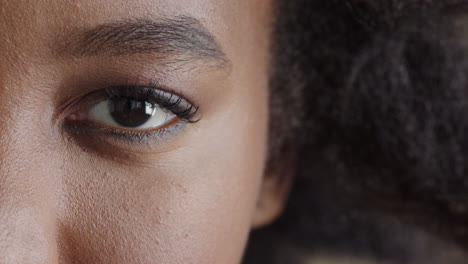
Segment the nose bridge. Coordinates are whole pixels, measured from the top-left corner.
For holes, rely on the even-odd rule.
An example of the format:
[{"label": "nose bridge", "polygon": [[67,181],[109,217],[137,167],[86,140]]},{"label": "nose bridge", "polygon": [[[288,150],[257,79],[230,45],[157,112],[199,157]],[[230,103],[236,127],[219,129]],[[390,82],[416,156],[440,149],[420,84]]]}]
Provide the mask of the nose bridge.
[{"label": "nose bridge", "polygon": [[7,1],[0,9],[0,69],[0,263],[58,263],[56,239],[57,207],[59,183],[57,155],[50,152],[50,131],[47,131],[50,112],[46,111],[51,94],[44,87],[38,90],[38,83],[44,84],[44,73],[48,68],[43,66],[49,64],[48,57],[43,47],[47,45],[47,36],[41,33],[50,31],[42,29],[45,25],[33,22],[37,19],[23,19],[27,17],[32,18],[39,16],[44,13],[36,10],[26,1]]},{"label": "nose bridge", "polygon": [[0,82],[0,263],[56,263],[57,253],[55,237],[56,207],[56,178],[54,177],[53,166],[49,160],[51,156],[46,147],[42,147],[46,141],[40,139],[40,126],[34,121],[38,118],[33,106],[22,107],[28,100],[24,98],[23,93],[15,91],[13,87],[5,85],[5,82]]}]

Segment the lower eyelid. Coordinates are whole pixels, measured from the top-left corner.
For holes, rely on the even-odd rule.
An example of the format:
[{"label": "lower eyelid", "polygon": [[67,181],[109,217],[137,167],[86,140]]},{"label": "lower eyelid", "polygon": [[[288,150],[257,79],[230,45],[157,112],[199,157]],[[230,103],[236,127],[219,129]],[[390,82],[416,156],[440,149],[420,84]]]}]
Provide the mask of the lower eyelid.
[{"label": "lower eyelid", "polygon": [[89,120],[66,120],[67,124],[71,124],[72,122],[77,126],[81,126],[85,127],[90,130],[98,131],[104,133],[109,133],[113,132],[121,134],[145,134],[156,133],[161,130],[166,130],[172,126],[182,122],[187,124],[187,122],[175,116],[174,118],[164,124],[164,125],[152,128],[145,129],[129,128],[115,126],[103,123],[99,121]]},{"label": "lower eyelid", "polygon": [[66,144],[71,148],[75,148],[84,154],[94,155],[98,159],[103,159],[112,162],[117,162],[118,164],[132,166],[150,166],[154,165],[154,155],[159,155],[173,151],[180,148],[180,142],[177,138],[182,135],[185,131],[189,123],[182,121],[172,126],[162,130],[151,133],[145,133],[135,134],[104,130],[90,126],[83,125],[79,125],[73,122],[63,122],[61,125]]},{"label": "lower eyelid", "polygon": [[66,131],[78,137],[96,138],[100,141],[105,141],[111,144],[140,145],[140,144],[151,145],[155,144],[157,145],[165,142],[176,136],[183,130],[188,123],[180,119],[176,119],[166,126],[151,130],[136,131],[130,130],[125,131],[120,129],[113,129],[109,127],[105,127],[100,124],[94,122],[70,121],[65,121],[63,126]]}]

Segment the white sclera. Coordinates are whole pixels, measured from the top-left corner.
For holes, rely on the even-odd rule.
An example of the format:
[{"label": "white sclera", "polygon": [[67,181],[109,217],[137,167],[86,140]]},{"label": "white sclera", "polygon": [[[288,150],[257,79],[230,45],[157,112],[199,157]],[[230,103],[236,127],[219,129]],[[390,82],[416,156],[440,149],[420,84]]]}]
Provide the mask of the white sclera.
[{"label": "white sclera", "polygon": [[[174,119],[176,115],[167,111],[163,109],[157,105],[153,105],[147,104],[146,113],[153,113],[149,120],[142,125],[137,127],[132,127],[131,129],[139,130],[143,130],[152,129],[163,126]],[[128,129],[130,127],[125,127],[119,124],[114,120],[110,111],[110,100],[105,100],[98,103],[91,108],[88,115],[91,120],[105,124],[110,126],[119,127],[123,127]]]}]

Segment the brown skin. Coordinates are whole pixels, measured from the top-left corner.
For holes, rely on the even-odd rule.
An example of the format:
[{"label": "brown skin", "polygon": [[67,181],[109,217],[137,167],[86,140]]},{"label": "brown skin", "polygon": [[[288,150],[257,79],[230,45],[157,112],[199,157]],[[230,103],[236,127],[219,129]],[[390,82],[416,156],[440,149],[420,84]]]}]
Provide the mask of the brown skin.
[{"label": "brown skin", "polygon": [[[273,173],[266,175],[264,166],[267,156],[269,44],[272,0],[79,0],[67,1],[45,0],[2,0],[0,6],[0,263],[236,263],[240,262],[250,229],[271,222],[280,212],[286,192],[275,185],[278,176]],[[75,133],[66,128],[63,123],[76,118],[75,112],[88,106],[80,100],[88,93],[114,85],[124,85],[128,82],[143,86],[155,79],[169,90],[195,103],[199,108],[200,120],[143,144],[122,141],[93,130],[87,133]],[[196,18],[213,35],[225,55],[225,64],[207,62],[188,55],[146,53],[122,55],[99,51],[89,56],[67,55],[74,35],[107,23],[144,19],[157,21],[182,15]]]}]

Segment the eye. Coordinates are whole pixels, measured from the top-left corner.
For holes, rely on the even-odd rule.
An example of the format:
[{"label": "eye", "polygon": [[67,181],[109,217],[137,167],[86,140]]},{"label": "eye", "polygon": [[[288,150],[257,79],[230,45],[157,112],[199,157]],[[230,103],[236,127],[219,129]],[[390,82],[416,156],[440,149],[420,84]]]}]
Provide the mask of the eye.
[{"label": "eye", "polygon": [[76,126],[91,126],[95,128],[102,128],[109,132],[120,135],[127,134],[128,137],[157,132],[181,121],[185,121],[189,123],[195,122],[194,118],[197,114],[198,108],[182,97],[173,93],[155,88],[135,86],[124,86],[108,88],[91,94],[82,100],[85,102],[79,103],[78,111],[69,116],[66,120]]},{"label": "eye", "polygon": [[175,114],[162,108],[157,104],[148,101],[135,99],[124,97],[118,97],[104,100],[91,107],[88,114],[90,120],[114,127],[119,127],[137,130],[148,130],[162,127],[178,118]]}]

